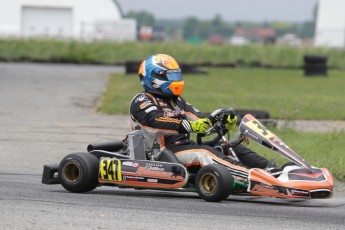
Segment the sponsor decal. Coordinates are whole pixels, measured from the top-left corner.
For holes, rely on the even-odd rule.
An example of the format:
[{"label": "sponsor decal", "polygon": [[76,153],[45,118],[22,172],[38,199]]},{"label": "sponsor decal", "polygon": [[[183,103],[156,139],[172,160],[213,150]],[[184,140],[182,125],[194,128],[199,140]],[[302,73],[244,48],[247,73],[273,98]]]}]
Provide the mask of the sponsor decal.
[{"label": "sponsor decal", "polygon": [[164,113],[165,118],[166,117],[173,118],[178,117],[182,114],[185,114],[185,111],[183,110],[178,111],[174,110],[173,110],[166,108],[167,109],[163,109]]},{"label": "sponsor decal", "polygon": [[158,179],[147,179],[147,182],[156,183],[158,182]]},{"label": "sponsor decal", "polygon": [[151,105],[153,104],[147,101],[145,101],[141,103],[139,107],[141,108],[139,109],[143,109],[146,108]]},{"label": "sponsor decal", "polygon": [[148,99],[145,95],[142,95],[140,96],[135,99],[135,103],[145,101],[149,100]]},{"label": "sponsor decal", "polygon": [[248,179],[246,179],[233,175],[233,176],[235,180],[243,183],[247,183],[248,181]]},{"label": "sponsor decal", "polygon": [[143,176],[153,177],[164,178],[169,178],[173,177],[173,173],[172,172],[156,171],[152,171],[147,169],[143,167],[139,167],[136,173]]},{"label": "sponsor decal", "polygon": [[122,161],[122,165],[126,166],[137,167],[140,165],[139,163],[135,162],[128,161],[124,161],[123,163]]},{"label": "sponsor decal", "polygon": [[158,163],[147,163],[144,165],[148,166],[159,167],[163,167],[163,165]]},{"label": "sponsor decal", "polygon": [[159,105],[163,107],[167,106],[167,102],[161,101],[159,101]]},{"label": "sponsor decal", "polygon": [[135,181],[144,180],[144,178],[142,177],[134,176],[124,175],[123,177],[123,181]]},{"label": "sponsor decal", "polygon": [[274,189],[272,186],[268,186],[263,184],[255,184],[251,190],[254,191],[268,193],[273,194],[277,194],[281,193],[279,191]]},{"label": "sponsor decal", "polygon": [[167,74],[174,73],[180,73],[181,71],[181,69],[170,69],[172,70],[167,70],[166,72]]},{"label": "sponsor decal", "polygon": [[164,168],[157,167],[151,166],[145,166],[146,171],[147,170],[156,171],[164,171]]},{"label": "sponsor decal", "polygon": [[156,106],[152,106],[148,108],[144,111],[147,113],[149,113],[158,109],[157,108]]}]

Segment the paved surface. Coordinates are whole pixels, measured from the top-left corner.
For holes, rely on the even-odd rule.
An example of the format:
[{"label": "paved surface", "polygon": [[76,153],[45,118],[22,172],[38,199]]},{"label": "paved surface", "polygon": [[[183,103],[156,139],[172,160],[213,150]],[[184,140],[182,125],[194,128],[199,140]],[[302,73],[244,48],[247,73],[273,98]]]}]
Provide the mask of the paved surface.
[{"label": "paved surface", "polygon": [[107,82],[107,73],[123,71],[122,67],[105,67],[54,65],[0,64],[0,229],[112,229],[116,228],[127,229],[233,229],[342,229],[345,224],[345,201],[343,196],[325,200],[297,201],[245,196],[230,196],[227,201],[220,203],[209,203],[197,198],[195,193],[178,193],[143,190],[108,188],[99,188],[87,194],[75,194],[67,192],[59,185],[46,186],[40,183],[43,164],[59,162],[67,153],[84,150],[88,143],[121,139],[129,130],[129,123],[126,116],[105,116],[94,112],[96,104]]},{"label": "paved surface", "polygon": [[287,121],[279,120],[275,122],[277,122],[277,126],[280,127],[287,126],[285,127],[290,127],[302,132],[331,132],[335,131],[336,132],[345,131],[345,121],[341,120],[336,121],[320,120],[299,120]]},{"label": "paved surface", "polygon": [[179,193],[144,190],[105,188],[99,188],[90,193],[82,194],[74,194],[66,191],[59,185],[46,186],[40,183],[40,175],[16,175],[0,173],[0,229],[146,229],[198,229],[202,230],[217,229],[322,229],[342,229],[345,224],[345,199],[335,198],[324,200],[308,200],[304,201],[244,196],[230,196],[227,200],[220,203],[209,203],[200,199],[193,193]]},{"label": "paved surface", "polygon": [[0,64],[0,160],[0,172],[11,172],[15,170],[21,173],[41,173],[43,164],[51,162],[59,162],[67,153],[86,150],[86,146],[90,143],[122,139],[129,130],[129,121],[122,116],[108,116],[95,113],[95,108],[105,87],[110,72],[124,72],[123,67],[105,67],[57,65],[6,64]]}]

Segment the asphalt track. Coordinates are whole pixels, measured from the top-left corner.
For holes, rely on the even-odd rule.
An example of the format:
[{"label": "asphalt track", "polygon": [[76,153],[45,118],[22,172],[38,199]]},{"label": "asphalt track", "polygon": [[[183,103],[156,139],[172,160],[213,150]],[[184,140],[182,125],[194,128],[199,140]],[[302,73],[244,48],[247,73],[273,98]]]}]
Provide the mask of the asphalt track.
[{"label": "asphalt track", "polygon": [[59,185],[41,185],[42,164],[59,162],[69,152],[84,151],[88,143],[121,139],[129,130],[128,120],[122,116],[106,116],[95,113],[95,107],[106,84],[108,72],[123,72],[123,67],[102,67],[63,65],[0,64],[0,229],[206,229],[343,229],[345,225],[345,200],[342,195],[336,194],[334,198],[323,200],[288,200],[247,196],[230,196],[226,201],[219,203],[208,203],[198,198],[196,194],[145,190],[106,188],[99,188],[87,194],[75,194],[67,192]]}]

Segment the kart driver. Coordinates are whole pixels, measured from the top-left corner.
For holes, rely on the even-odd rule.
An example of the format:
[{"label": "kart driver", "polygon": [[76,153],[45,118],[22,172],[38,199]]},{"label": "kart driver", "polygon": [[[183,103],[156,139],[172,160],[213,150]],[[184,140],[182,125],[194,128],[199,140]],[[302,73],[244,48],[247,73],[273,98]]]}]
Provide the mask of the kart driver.
[{"label": "kart driver", "polygon": [[[232,147],[240,161],[235,160],[227,156],[214,148],[207,145],[200,145],[190,140],[190,132],[204,134],[212,125],[211,121],[202,113],[181,97],[184,87],[184,83],[179,65],[173,57],[165,54],[157,54],[149,57],[141,63],[138,73],[142,85],[145,91],[138,94],[133,98],[130,107],[130,115],[132,128],[139,126],[144,130],[149,133],[152,138],[159,142],[161,150],[166,148],[172,151],[183,165],[187,167],[195,166],[202,167],[207,164],[218,163],[227,167],[235,178],[247,181],[248,177],[249,168],[258,168],[267,169],[269,166],[269,161],[242,145]],[[228,115],[225,126],[229,130],[234,130],[237,120],[236,116],[232,119]],[[153,140],[150,141],[152,146]]]}]

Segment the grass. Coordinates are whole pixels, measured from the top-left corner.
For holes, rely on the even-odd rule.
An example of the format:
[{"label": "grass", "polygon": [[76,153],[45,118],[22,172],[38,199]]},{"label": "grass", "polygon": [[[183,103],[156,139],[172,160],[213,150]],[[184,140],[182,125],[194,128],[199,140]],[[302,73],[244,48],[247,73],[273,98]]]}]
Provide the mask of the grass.
[{"label": "grass", "polygon": [[[252,69],[218,69],[210,68],[207,75],[184,75],[185,89],[182,96],[201,111],[210,112],[218,108],[225,107],[231,107],[237,109],[250,109],[265,110],[269,112],[272,118],[281,119],[310,119],[345,120],[345,96],[344,92],[345,80],[345,72],[335,71],[331,71],[328,77],[304,77],[302,70]],[[129,103],[135,94],[143,90],[136,75],[115,74],[111,77],[109,85],[99,109],[102,112],[112,114],[128,114],[128,109]]]},{"label": "grass", "polygon": [[[302,70],[250,69],[207,69],[209,75],[184,75],[186,87],[183,97],[202,111],[209,112],[221,107],[232,107],[236,109],[256,109],[269,111],[272,118],[283,119],[322,119],[345,120],[345,72],[331,71],[328,77],[303,77]],[[242,63],[245,67],[254,62],[277,67],[285,67],[300,68],[303,64],[303,56],[307,54],[328,55],[328,65],[332,68],[345,69],[345,54],[344,50],[312,48],[301,48],[281,46],[269,46],[253,45],[238,47],[225,45],[219,46],[203,45],[194,45],[183,43],[119,43],[98,41],[88,42],[79,42],[71,40],[10,39],[0,39],[0,60],[13,61],[39,61],[48,62],[53,60],[58,62],[120,64],[130,60],[141,60],[154,53],[167,53],[175,57],[179,62],[196,63],[210,62],[215,64],[220,63]],[[337,179],[345,180],[344,146],[345,132],[334,133],[301,133],[290,129],[272,130],[288,145],[313,165],[328,168]],[[128,114],[128,106],[134,95],[142,90],[137,76],[133,75],[116,74],[111,77],[109,84],[98,110],[105,113],[114,114]],[[267,158],[276,158],[276,154],[252,142],[249,146]],[[285,160],[279,160],[277,164],[282,164]]]},{"label": "grass", "polygon": [[[226,69],[207,69],[209,75],[183,75],[186,87],[182,96],[203,112],[209,112],[221,107],[232,107],[236,109],[256,109],[269,111],[272,118],[285,119],[332,119],[345,120],[345,96],[344,92],[345,80],[345,73],[333,71],[326,77],[304,77],[302,71],[298,70]],[[328,168],[335,177],[340,180],[345,180],[345,155],[344,148],[345,132],[315,133],[310,132],[306,133],[284,128],[282,129],[272,129],[286,144],[314,166]],[[129,104],[134,95],[143,90],[136,75],[115,74],[111,76],[108,86],[98,110],[105,113],[114,114],[128,114]],[[266,148],[259,145],[252,141],[250,147],[267,158],[277,158],[279,166],[283,164],[285,160]]]},{"label": "grass", "polygon": [[303,66],[303,56],[307,54],[321,55],[325,55],[329,56],[328,63],[330,67],[340,69],[345,69],[345,52],[340,49],[325,49],[309,47],[294,47],[274,45],[272,46],[266,46],[255,44],[243,46],[231,46],[227,44],[218,46],[206,44],[194,45],[182,42],[126,42],[98,41],[80,42],[72,40],[22,39],[11,38],[13,39],[0,39],[0,59],[4,59],[10,61],[54,61],[70,62],[83,64],[87,63],[120,64],[130,60],[141,60],[154,53],[167,53],[176,58],[179,62],[196,63],[201,63],[210,62],[215,64],[220,63],[241,63],[245,66],[251,65],[253,62],[276,67],[288,67],[299,68]]}]

